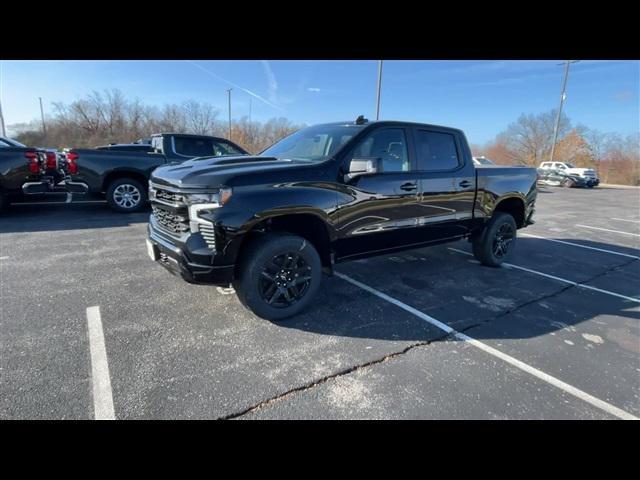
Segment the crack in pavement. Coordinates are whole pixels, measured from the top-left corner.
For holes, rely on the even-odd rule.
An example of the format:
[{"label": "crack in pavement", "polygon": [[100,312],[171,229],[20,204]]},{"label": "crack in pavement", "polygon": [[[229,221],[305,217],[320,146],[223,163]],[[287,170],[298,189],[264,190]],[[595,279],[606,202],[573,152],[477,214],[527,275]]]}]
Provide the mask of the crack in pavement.
[{"label": "crack in pavement", "polygon": [[403,355],[416,348],[430,345],[431,343],[454,338],[455,333],[464,333],[474,328],[494,321],[532,304],[557,296],[573,288],[578,288],[580,284],[585,284],[616,270],[623,268],[639,260],[633,259],[625,263],[609,268],[598,274],[582,282],[578,282],[574,285],[567,285],[552,293],[543,295],[523,303],[480,322],[468,326],[462,329],[457,329],[451,333],[445,333],[431,340],[418,342],[412,344],[399,351],[388,354],[380,358],[344,369],[298,387],[293,388],[282,393],[259,402],[238,412],[219,417],[218,420],[227,420],[236,419],[264,408],[274,403],[287,398],[297,393],[308,391],[333,379],[347,375],[356,371],[377,365]]},{"label": "crack in pavement", "polygon": [[307,391],[327,382],[332,379],[347,375],[358,370],[382,363],[407,353],[415,348],[428,345],[434,341],[439,341],[449,336],[449,334],[444,334],[441,336],[429,341],[418,342],[410,345],[399,351],[388,354],[380,358],[350,367],[329,375],[322,377],[317,380],[289,390],[285,392],[269,398],[242,410],[242,411],[229,414],[218,418],[218,420],[224,420],[235,419],[245,415],[259,410],[271,404],[284,399],[296,393]]}]

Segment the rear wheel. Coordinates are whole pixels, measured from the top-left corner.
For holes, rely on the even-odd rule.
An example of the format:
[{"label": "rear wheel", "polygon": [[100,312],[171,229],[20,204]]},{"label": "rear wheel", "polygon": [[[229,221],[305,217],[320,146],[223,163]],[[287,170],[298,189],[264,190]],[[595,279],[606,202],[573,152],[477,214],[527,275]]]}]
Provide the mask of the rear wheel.
[{"label": "rear wheel", "polygon": [[321,283],[322,267],[319,255],[313,245],[303,238],[294,235],[273,233],[266,235],[250,244],[244,252],[238,278],[233,284],[241,302],[257,315],[268,320],[280,320],[298,314],[311,303]]},{"label": "rear wheel", "polygon": [[510,259],[513,253],[517,237],[517,226],[513,216],[504,212],[495,212],[492,218],[488,223],[480,236],[473,241],[473,252],[475,257],[484,265],[496,267]]},{"label": "rear wheel", "polygon": [[138,181],[130,178],[121,178],[112,182],[107,189],[106,198],[109,205],[115,211],[128,213],[131,212],[138,212],[144,208],[147,200],[147,191]]}]

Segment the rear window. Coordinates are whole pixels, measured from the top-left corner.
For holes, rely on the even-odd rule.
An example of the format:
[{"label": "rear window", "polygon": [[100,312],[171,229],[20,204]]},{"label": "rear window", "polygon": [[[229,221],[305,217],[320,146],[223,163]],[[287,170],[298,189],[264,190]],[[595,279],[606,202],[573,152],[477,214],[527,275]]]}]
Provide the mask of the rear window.
[{"label": "rear window", "polygon": [[192,157],[217,156],[236,155],[244,154],[240,150],[231,144],[223,141],[214,141],[214,139],[182,137],[176,136],[174,139],[174,146],[176,154]]},{"label": "rear window", "polygon": [[417,130],[416,135],[416,142],[418,166],[418,170],[429,171],[444,171],[456,169],[460,164],[454,135],[446,133],[424,130]]}]

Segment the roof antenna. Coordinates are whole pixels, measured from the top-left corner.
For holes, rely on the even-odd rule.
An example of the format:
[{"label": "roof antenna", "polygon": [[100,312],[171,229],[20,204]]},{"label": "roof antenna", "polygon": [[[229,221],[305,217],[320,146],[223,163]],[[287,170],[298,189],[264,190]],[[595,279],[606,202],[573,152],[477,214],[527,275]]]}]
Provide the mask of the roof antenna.
[{"label": "roof antenna", "polygon": [[356,125],[362,125],[368,123],[368,119],[367,119],[363,117],[365,116],[362,115],[358,116],[355,122]]}]

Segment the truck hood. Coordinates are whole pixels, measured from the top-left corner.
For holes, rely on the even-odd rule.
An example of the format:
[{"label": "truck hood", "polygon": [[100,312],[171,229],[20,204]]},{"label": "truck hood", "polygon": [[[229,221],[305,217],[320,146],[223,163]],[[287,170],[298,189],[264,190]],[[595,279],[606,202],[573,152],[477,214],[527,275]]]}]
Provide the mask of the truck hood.
[{"label": "truck hood", "polygon": [[302,166],[309,166],[310,162],[290,160],[282,160],[272,157],[246,156],[231,156],[198,158],[179,163],[168,164],[157,168],[151,173],[151,179],[154,183],[181,188],[207,189],[224,186],[229,178],[239,175],[278,170],[284,170]]}]

